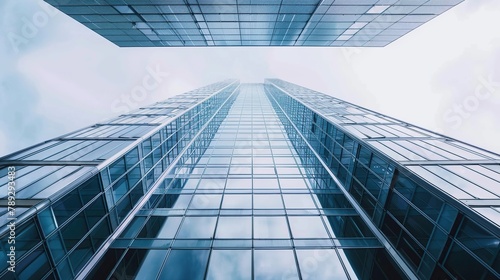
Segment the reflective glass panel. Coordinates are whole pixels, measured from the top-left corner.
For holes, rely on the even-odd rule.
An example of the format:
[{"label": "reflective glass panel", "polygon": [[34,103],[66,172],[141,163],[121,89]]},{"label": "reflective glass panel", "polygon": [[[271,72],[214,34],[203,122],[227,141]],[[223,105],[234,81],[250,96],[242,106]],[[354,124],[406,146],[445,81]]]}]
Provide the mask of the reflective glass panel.
[{"label": "reflective glass panel", "polygon": [[209,265],[206,280],[251,280],[252,270],[251,266],[252,262],[251,257],[252,255],[250,250],[213,250],[210,257],[210,263]]}]

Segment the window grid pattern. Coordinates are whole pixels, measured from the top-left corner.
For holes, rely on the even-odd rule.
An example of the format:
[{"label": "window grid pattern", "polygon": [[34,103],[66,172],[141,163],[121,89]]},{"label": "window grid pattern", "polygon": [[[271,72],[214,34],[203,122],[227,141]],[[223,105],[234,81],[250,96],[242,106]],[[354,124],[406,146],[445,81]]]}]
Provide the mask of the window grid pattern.
[{"label": "window grid pattern", "polygon": [[[18,272],[15,276],[6,270],[8,247],[6,225],[1,230],[0,279],[66,279],[74,277],[90,260],[96,264],[90,276],[123,277],[183,279],[187,274],[190,279],[217,279],[227,274],[244,279],[260,278],[266,275],[304,279],[358,278],[363,279],[400,279],[406,277],[355,209],[362,209],[415,273],[422,279],[455,278],[495,279],[500,277],[498,220],[499,202],[497,188],[500,181],[497,155],[356,106],[280,80],[267,80],[265,85],[243,85],[237,95],[238,82],[228,81],[205,87],[135,111],[130,114],[78,131],[7,156],[0,160],[0,188],[5,190],[7,166],[16,164],[19,196],[27,206],[18,208],[16,251]],[[125,137],[123,133],[129,133],[129,138],[116,140],[133,143],[97,160],[83,161],[73,157],[84,153],[71,151],[71,147],[82,147],[81,142],[95,143],[114,142],[115,138]],[[101,246],[148,190],[154,193],[108,249]],[[372,143],[393,143],[422,157],[398,160]],[[166,119],[152,125],[146,119],[133,123],[112,121],[126,118],[159,117],[163,113]],[[0,206],[0,223],[7,224],[6,207]],[[92,259],[98,250],[107,250],[102,260]],[[344,194],[344,189],[357,204],[354,208]],[[338,187],[328,171],[334,174],[342,185]],[[417,145],[428,152],[420,151],[411,145]],[[154,185],[163,176],[162,184]]]},{"label": "window grid pattern", "polygon": [[140,1],[131,0],[109,1],[74,1],[44,0],[117,45],[125,47],[214,46],[353,46],[383,47],[464,0],[381,1],[375,0],[350,1],[346,0],[312,0],[302,1],[280,0],[258,1],[241,0],[207,1],[170,1],[163,3],[148,0]]},{"label": "window grid pattern", "polygon": [[[265,277],[300,279],[346,279],[352,277],[367,278],[371,275],[380,275],[387,279],[395,275],[400,276],[396,265],[390,272],[384,272],[377,258],[387,260],[386,252],[305,144],[291,143],[298,140],[290,137],[266,96],[262,85],[242,85],[238,97],[212,139],[200,138],[191,146],[184,162],[176,167],[130,224],[113,243],[107,254],[91,273],[99,273],[108,277],[141,277],[146,274],[151,279],[185,279],[186,275],[191,279],[219,279],[224,275],[244,279],[258,279]],[[308,262],[313,262],[322,269],[311,269]],[[109,264],[108,256],[117,261]],[[189,256],[198,260],[192,263]],[[384,267],[392,264],[388,260]]]},{"label": "window grid pattern", "polygon": [[[388,157],[370,147],[371,141],[363,142],[348,135],[339,129],[342,125],[334,122],[314,112],[302,104],[314,103],[317,99],[307,95],[303,88],[278,80],[271,80],[267,90],[287,112],[301,131],[353,197],[379,227],[395,248],[421,278],[447,277],[468,279],[473,276],[463,265],[464,261],[474,265],[474,273],[482,279],[493,279],[499,277],[500,266],[493,261],[499,256],[498,212],[492,213],[498,205],[495,174],[489,171],[496,169],[493,161],[488,165],[440,165],[410,166],[406,169],[400,165],[396,167],[396,162],[391,163]],[[416,167],[437,172],[443,177],[455,184],[455,191],[442,182],[433,181],[434,186],[412,174]],[[489,220],[478,216],[478,209],[490,209]],[[325,103],[330,97],[323,95],[323,113],[329,108]],[[467,204],[457,204],[456,198],[463,199]],[[460,196],[459,190],[467,191],[468,196]],[[487,156],[497,156],[491,153],[481,153]],[[472,209],[477,212],[471,214],[465,215]],[[463,148],[469,148],[466,144],[461,143]],[[463,236],[460,242],[456,236]],[[333,115],[334,108],[328,112]],[[482,225],[475,223],[482,220]]]},{"label": "window grid pattern", "polygon": [[[428,184],[433,186],[450,197],[466,205],[498,226],[500,222],[500,196],[498,190],[500,186],[500,170],[499,165],[500,155],[467,144],[414,126],[324,94],[280,80],[267,80],[309,108],[314,108],[314,112],[306,116],[310,119],[304,120],[304,129],[309,129],[310,123],[318,135],[309,141],[316,141],[321,147],[320,154],[331,154],[334,162],[341,161],[341,157],[349,151],[341,154],[343,143],[346,139],[349,143],[355,139],[361,139],[353,145],[363,144],[365,150],[373,150],[383,153],[387,163],[393,161],[406,168]],[[371,116],[371,121],[364,120],[360,123],[340,121],[343,118],[347,118],[354,115]],[[379,133],[376,137],[372,134],[375,130]],[[357,165],[367,165],[365,160]],[[361,156],[365,156],[368,152],[362,151]],[[395,132],[390,134],[386,134],[389,130]],[[365,131],[369,126],[370,132]],[[400,136],[395,133],[404,133]],[[356,151],[350,151],[351,155]],[[347,157],[343,160],[349,161]],[[341,179],[345,176],[339,175]]]},{"label": "window grid pattern", "polygon": [[[231,105],[231,96],[238,85],[233,80],[208,86],[158,103],[152,106],[160,106],[168,104],[171,99],[174,104],[184,103],[178,109],[185,111],[182,115],[162,125],[163,127],[107,166],[103,167],[99,173],[96,168],[98,161],[91,167],[78,167],[78,160],[74,166],[49,166],[27,165],[16,166],[19,177],[15,180],[19,186],[16,198],[32,201],[31,206],[16,208],[17,226],[16,258],[18,262],[16,276],[20,279],[28,279],[34,277],[41,279],[70,279],[76,275],[138,202],[151,186],[201,128],[217,111],[227,99],[226,107]],[[51,150],[52,145],[42,144],[23,152],[2,158],[0,173],[6,172],[14,156],[22,165],[30,162],[29,156],[44,154],[50,157],[62,152]],[[2,233],[0,239],[2,243],[2,261],[0,278],[15,276],[7,270],[7,260],[3,261],[9,250],[7,226],[7,206],[1,206]],[[94,129],[100,131],[101,124],[80,131],[90,132]],[[2,179],[0,188],[6,190],[7,183]],[[64,165],[64,160],[50,160],[45,162],[57,162]],[[68,140],[60,143],[76,142],[69,136]],[[80,142],[86,143],[84,135],[78,135],[82,140]],[[220,110],[217,114],[225,114],[228,110]],[[95,142],[93,136],[86,142]],[[77,155],[86,154],[76,150]],[[46,158],[41,158],[42,165]]]}]

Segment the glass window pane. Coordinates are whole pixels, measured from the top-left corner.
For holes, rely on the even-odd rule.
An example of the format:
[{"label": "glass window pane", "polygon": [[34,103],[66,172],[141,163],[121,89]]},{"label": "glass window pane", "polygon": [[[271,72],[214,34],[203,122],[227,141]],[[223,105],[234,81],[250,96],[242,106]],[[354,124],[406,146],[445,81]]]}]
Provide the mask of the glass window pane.
[{"label": "glass window pane", "polygon": [[209,267],[206,280],[224,279],[231,280],[251,280],[251,250],[213,250],[211,254]]},{"label": "glass window pane", "polygon": [[316,208],[311,196],[307,194],[285,194],[283,196],[286,208]]},{"label": "glass window pane", "polygon": [[252,196],[250,195],[234,195],[226,194],[223,199],[222,206],[223,209],[248,209],[252,208]]},{"label": "glass window pane", "polygon": [[222,196],[223,195],[197,194],[195,195],[194,195],[189,208],[192,209],[219,209]]},{"label": "glass window pane", "polygon": [[153,238],[157,236],[159,231],[160,227],[165,223],[166,217],[157,216],[153,216],[148,220],[140,232],[138,236],[138,238]]},{"label": "glass window pane", "polygon": [[209,250],[172,250],[166,262],[162,272],[160,275],[159,279],[180,280],[190,279],[191,280],[203,279],[208,260]]},{"label": "glass window pane", "polygon": [[252,180],[250,179],[228,179],[226,184],[226,188],[229,189],[251,189],[252,187]]},{"label": "glass window pane", "polygon": [[444,265],[452,274],[457,276],[460,279],[474,279],[481,275],[485,274],[486,268],[477,261],[471,254],[464,250],[461,246],[456,243],[453,243],[446,260]]},{"label": "glass window pane", "polygon": [[317,249],[315,250],[297,250],[297,256],[301,273],[302,279],[307,280],[319,280],[342,279],[348,279],[340,261],[334,249],[324,249],[326,250]]},{"label": "glass window pane", "polygon": [[280,217],[254,217],[254,238],[290,238],[287,222],[285,217],[278,216]]},{"label": "glass window pane", "polygon": [[160,229],[158,233],[157,238],[165,238],[169,239],[174,237],[178,229],[182,219],[181,217],[167,217],[166,221]]},{"label": "glass window pane", "polygon": [[178,234],[177,238],[205,238],[209,239],[213,237],[216,221],[216,217],[186,217],[183,222],[180,230]]},{"label": "glass window pane", "polygon": [[283,203],[281,197],[281,195],[277,194],[255,194],[254,197],[254,201],[253,201],[255,210],[256,209],[282,209],[283,207]]},{"label": "glass window pane", "polygon": [[186,209],[190,201],[192,196],[190,195],[180,195],[168,194],[166,195],[165,196],[165,204],[162,208],[184,209]]},{"label": "glass window pane", "polygon": [[296,266],[295,259],[294,255],[292,250],[255,250],[254,255],[254,275],[255,279],[285,279],[290,280],[295,279],[299,279]]},{"label": "glass window pane", "polygon": [[293,238],[330,238],[323,224],[321,217],[319,216],[298,217],[291,216],[289,219],[290,225],[292,232]]},{"label": "glass window pane", "polygon": [[[267,179],[254,179],[253,182],[253,188],[256,189],[279,189],[278,179],[273,179],[269,178]],[[254,177],[257,173],[259,175],[266,174],[270,174],[268,173],[261,173],[255,170],[257,168],[254,168]]]},{"label": "glass window pane", "polygon": [[146,254],[143,262],[138,271],[136,279],[154,279],[159,272],[165,258],[167,254],[167,250],[149,250]]},{"label": "glass window pane", "polygon": [[216,236],[216,238],[252,238],[252,222],[251,217],[220,217],[218,221]]}]

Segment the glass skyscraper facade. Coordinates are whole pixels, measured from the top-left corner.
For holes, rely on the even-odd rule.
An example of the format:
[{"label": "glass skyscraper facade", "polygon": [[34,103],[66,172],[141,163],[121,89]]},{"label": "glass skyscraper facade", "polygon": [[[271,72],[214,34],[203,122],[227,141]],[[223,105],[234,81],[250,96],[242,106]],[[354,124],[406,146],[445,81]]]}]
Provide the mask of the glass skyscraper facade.
[{"label": "glass skyscraper facade", "polygon": [[44,0],[120,47],[219,46],[350,46],[383,47],[463,1],[463,0],[280,0],[172,0],[166,1],[148,0]]},{"label": "glass skyscraper facade", "polygon": [[[236,80],[228,80],[197,89],[0,158],[0,205],[1,279],[347,279],[498,279],[500,275],[500,156],[318,92],[280,80],[270,79],[261,84],[241,84]],[[11,220],[7,194],[12,166],[15,170],[15,273],[9,272],[10,230],[7,225]]]}]

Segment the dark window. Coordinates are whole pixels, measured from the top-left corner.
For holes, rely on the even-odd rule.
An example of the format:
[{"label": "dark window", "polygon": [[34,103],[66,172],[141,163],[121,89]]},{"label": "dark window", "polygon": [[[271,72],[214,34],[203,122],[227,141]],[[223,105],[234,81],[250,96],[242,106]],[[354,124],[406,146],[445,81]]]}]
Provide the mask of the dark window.
[{"label": "dark window", "polygon": [[412,199],[412,203],[427,214],[431,219],[436,220],[439,214],[443,204],[443,202],[425,190],[421,187],[417,187],[414,194]]},{"label": "dark window", "polygon": [[446,269],[450,271],[451,274],[460,279],[485,279],[480,276],[483,275],[487,272],[486,268],[482,265],[459,245],[454,243],[451,248],[447,258],[444,265]]},{"label": "dark window", "polygon": [[106,217],[106,219],[102,220],[98,226],[90,233],[90,237],[92,241],[94,248],[94,250],[97,250],[102,244],[111,234],[111,230],[109,224],[109,217]]},{"label": "dark window", "polygon": [[160,275],[159,279],[180,280],[188,279],[192,280],[203,279],[205,272],[208,260],[209,250],[172,250],[168,257],[163,269]]},{"label": "dark window", "polygon": [[411,209],[404,224],[404,225],[411,234],[425,247],[429,239],[431,234],[434,227],[434,224],[430,222],[430,221],[415,210]]}]

